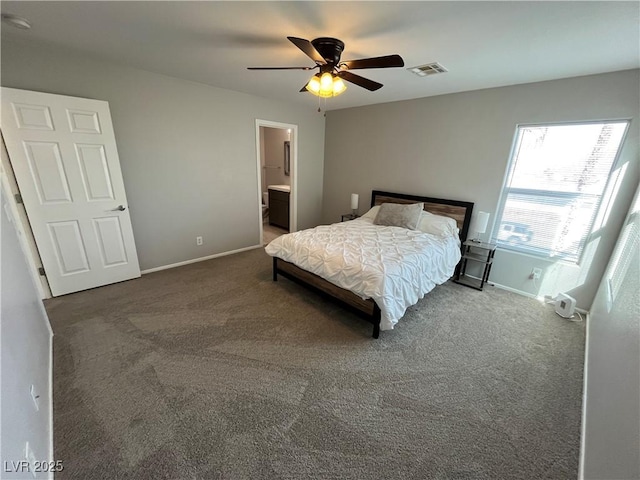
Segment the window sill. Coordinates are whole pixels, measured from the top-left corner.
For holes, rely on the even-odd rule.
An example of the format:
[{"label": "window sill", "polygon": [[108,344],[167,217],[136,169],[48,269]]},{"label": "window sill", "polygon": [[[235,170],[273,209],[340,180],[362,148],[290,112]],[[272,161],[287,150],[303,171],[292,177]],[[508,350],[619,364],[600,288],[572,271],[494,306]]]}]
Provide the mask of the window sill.
[{"label": "window sill", "polygon": [[502,254],[506,253],[530,258],[534,259],[538,261],[543,261],[552,264],[561,264],[570,267],[580,267],[580,264],[577,262],[567,260],[560,257],[551,257],[539,255],[534,254],[497,245],[496,250]]}]

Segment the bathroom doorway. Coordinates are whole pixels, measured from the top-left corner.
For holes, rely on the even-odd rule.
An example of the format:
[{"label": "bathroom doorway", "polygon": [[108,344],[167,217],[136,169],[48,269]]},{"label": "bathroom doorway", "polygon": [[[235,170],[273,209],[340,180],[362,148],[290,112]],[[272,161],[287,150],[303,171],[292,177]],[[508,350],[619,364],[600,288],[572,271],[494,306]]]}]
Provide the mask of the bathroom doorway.
[{"label": "bathroom doorway", "polygon": [[295,231],[297,227],[297,191],[296,187],[297,159],[297,125],[281,123],[257,119],[256,124],[256,132],[259,206],[260,218],[260,232],[261,244],[265,245],[278,236]]}]

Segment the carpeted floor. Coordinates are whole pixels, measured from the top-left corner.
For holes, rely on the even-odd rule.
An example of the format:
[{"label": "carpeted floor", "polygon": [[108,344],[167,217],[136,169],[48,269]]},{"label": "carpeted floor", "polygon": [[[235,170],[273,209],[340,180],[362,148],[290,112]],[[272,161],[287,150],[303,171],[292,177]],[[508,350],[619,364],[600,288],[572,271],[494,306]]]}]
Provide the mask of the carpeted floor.
[{"label": "carpeted floor", "polygon": [[142,278],[46,301],[46,307],[54,328],[54,427],[55,457],[65,463],[59,479],[577,479],[581,409],[584,325],[559,318],[549,305],[490,287],[482,293],[450,282],[436,288],[406,314],[394,331],[382,332],[379,340],[371,339],[371,325],[323,298],[287,280],[271,281],[271,259],[261,249],[146,275]]},{"label": "carpeted floor", "polygon": [[263,222],[263,245],[266,245],[272,241],[276,238],[288,232],[288,231],[282,228],[272,225],[267,222]]}]

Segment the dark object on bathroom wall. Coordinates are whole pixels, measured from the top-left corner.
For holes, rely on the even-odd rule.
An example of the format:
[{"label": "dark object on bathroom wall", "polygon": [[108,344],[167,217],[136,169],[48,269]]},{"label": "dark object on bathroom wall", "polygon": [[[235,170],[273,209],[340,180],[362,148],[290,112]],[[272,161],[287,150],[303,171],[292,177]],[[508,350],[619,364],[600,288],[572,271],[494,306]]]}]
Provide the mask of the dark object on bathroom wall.
[{"label": "dark object on bathroom wall", "polygon": [[290,141],[284,141],[284,172],[285,176],[290,176]]}]

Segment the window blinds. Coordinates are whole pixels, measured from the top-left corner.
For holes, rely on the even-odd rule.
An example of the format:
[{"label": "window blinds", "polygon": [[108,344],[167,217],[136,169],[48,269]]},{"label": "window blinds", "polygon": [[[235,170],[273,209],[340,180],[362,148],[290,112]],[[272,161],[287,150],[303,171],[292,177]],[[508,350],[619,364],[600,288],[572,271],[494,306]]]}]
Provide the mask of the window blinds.
[{"label": "window blinds", "polygon": [[589,235],[628,125],[627,121],[533,126],[518,126],[511,160],[502,195],[494,237],[501,247],[545,257],[558,257],[577,262]]}]

